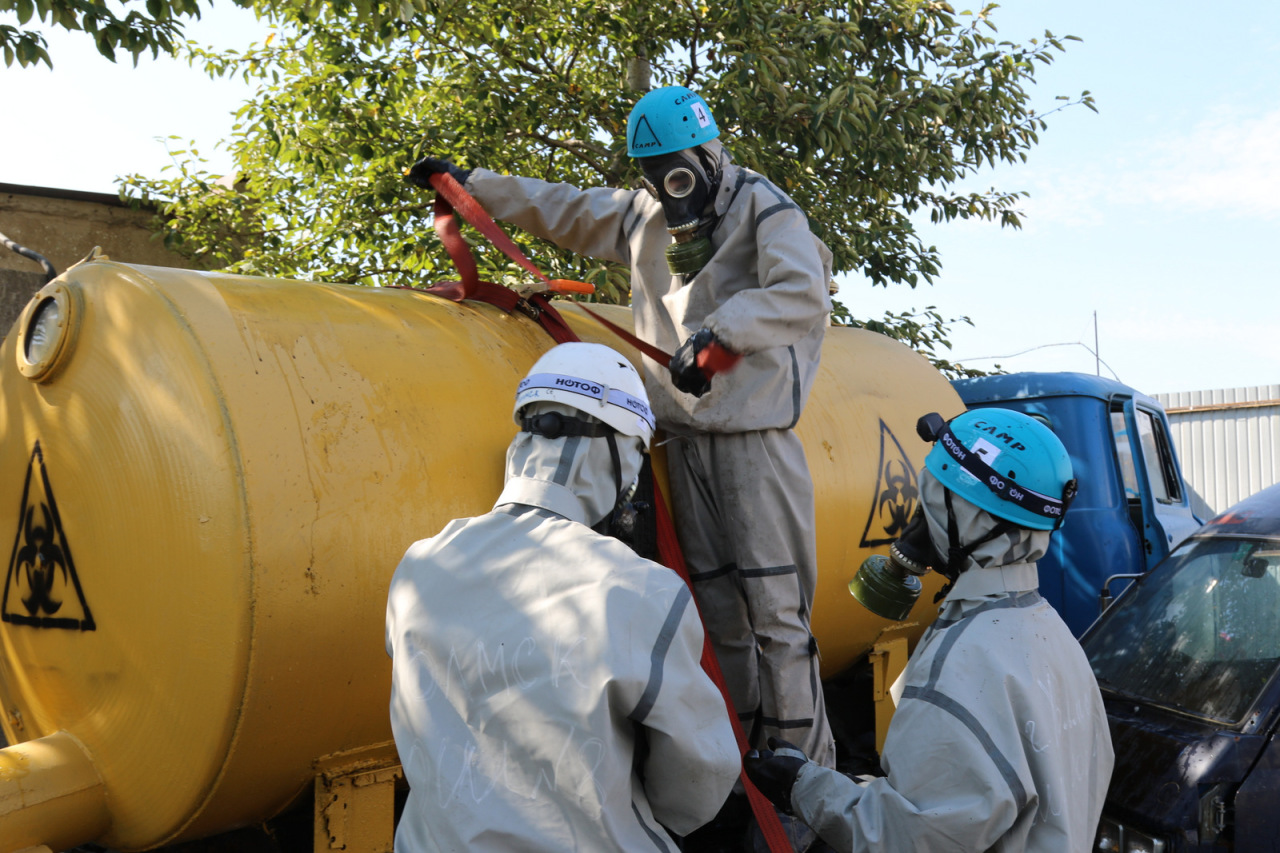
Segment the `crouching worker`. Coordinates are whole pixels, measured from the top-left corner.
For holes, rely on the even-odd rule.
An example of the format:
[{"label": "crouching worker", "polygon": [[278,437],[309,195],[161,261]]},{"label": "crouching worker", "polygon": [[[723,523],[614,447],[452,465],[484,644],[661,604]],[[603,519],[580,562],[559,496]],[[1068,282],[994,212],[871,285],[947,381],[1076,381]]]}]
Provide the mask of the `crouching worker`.
[{"label": "crouching worker", "polygon": [[622,356],[601,344],[567,343],[546,352],[518,387],[514,415],[520,430],[507,450],[506,485],[489,514],[450,522],[438,535],[411,545],[390,582],[385,641],[393,662],[391,728],[411,791],[395,836],[396,853],[427,851],[676,851],[671,833],[685,835],[714,817],[737,779],[741,762],[722,696],[699,666],[704,635],[688,589],[673,571],[640,557],[617,539],[595,532],[629,509],[626,501],[639,472],[655,424],[640,376]]},{"label": "crouching worker", "polygon": [[960,415],[948,424],[935,414],[921,419],[920,434],[935,441],[920,480],[922,507],[892,551],[901,566],[932,567],[949,578],[939,616],[914,651],[898,684],[902,692],[886,737],[881,764],[887,776],[859,782],[809,761],[800,750],[775,739],[772,750],[747,755],[746,772],[779,808],[794,813],[837,851],[930,850],[1083,852],[1091,850],[1113,764],[1113,753],[1100,692],[1082,649],[1054,609],[1039,596],[1036,565],[1076,491],[1069,455],[1050,429],[1030,417],[1003,409],[980,409]]}]

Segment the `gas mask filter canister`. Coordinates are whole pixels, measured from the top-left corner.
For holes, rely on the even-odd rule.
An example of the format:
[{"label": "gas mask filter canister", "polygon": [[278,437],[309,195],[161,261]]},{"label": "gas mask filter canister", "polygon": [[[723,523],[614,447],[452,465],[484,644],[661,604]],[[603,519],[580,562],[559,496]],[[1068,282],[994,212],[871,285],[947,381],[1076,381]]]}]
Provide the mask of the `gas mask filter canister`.
[{"label": "gas mask filter canister", "polygon": [[921,577],[939,562],[930,537],[922,505],[917,505],[915,512],[901,536],[890,547],[888,556],[877,554],[869,556],[862,564],[848,587],[855,599],[875,615],[894,621],[906,620],[922,589]]}]

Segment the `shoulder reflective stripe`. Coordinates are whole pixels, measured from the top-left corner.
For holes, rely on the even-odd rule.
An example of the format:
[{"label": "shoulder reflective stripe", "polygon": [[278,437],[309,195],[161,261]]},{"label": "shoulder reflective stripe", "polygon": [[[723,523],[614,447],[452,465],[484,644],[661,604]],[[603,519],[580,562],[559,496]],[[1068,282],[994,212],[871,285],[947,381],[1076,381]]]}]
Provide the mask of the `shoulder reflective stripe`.
[{"label": "shoulder reflective stripe", "polygon": [[746,181],[753,184],[760,184],[765,189],[780,203],[779,207],[788,205],[798,210],[800,208],[790,199],[772,182],[763,176],[758,174],[753,174]]},{"label": "shoulder reflective stripe", "polygon": [[648,825],[644,819],[634,801],[632,801],[631,806],[634,815],[637,821],[654,844],[656,848],[664,853],[670,853],[671,849],[664,837],[665,833],[660,834]]},{"label": "shoulder reflective stripe", "polygon": [[682,585],[671,607],[663,626],[660,631],[651,654],[651,666],[649,679],[645,689],[629,718],[635,722],[642,723],[652,709],[662,685],[665,661],[668,652],[691,596],[690,588]]},{"label": "shoulder reflective stripe", "polygon": [[930,674],[926,687],[931,690],[938,681],[947,654],[963,632],[973,621],[977,615],[993,610],[1031,607],[1043,600],[1037,590],[1030,590],[1014,595],[1009,595],[980,605],[956,620],[935,620],[930,635],[935,630],[946,632],[932,663]]},{"label": "shoulder reflective stripe", "polygon": [[766,219],[776,214],[789,209],[800,211],[799,206],[792,202],[781,202],[767,208],[757,215],[755,222],[757,228]]},{"label": "shoulder reflective stripe", "polygon": [[953,699],[935,690],[913,686],[907,686],[902,693],[903,699],[915,699],[929,703],[952,715],[968,729],[980,743],[1007,784],[1020,812],[1026,807],[1028,800],[1026,790],[1009,760],[1001,753],[988,733],[971,712]]},{"label": "shoulder reflective stripe", "polygon": [[966,618],[955,624],[948,627],[941,638],[939,647],[931,663],[930,673],[925,689],[932,690],[935,686],[939,679],[947,656],[963,632],[973,622]]},{"label": "shoulder reflective stripe", "polygon": [[749,181],[746,169],[739,169],[733,190],[728,206],[731,207],[735,201],[742,188]]},{"label": "shoulder reflective stripe", "polygon": [[802,393],[798,361],[794,345],[788,345],[788,351],[791,359],[792,369],[792,390],[793,418],[788,428],[794,428],[798,422],[802,411],[801,399]]},{"label": "shoulder reflective stripe", "polygon": [[558,374],[534,374],[521,381],[517,389],[517,394],[532,389],[541,389],[554,390],[576,394],[608,403],[640,417],[648,424],[651,429],[656,428],[656,419],[646,402],[620,389],[576,377]]}]

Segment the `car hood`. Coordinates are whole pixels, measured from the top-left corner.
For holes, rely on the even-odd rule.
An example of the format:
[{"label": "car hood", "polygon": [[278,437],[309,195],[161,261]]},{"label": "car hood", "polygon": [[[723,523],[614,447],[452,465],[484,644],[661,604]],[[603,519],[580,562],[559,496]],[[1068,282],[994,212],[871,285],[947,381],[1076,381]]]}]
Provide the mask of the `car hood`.
[{"label": "car hood", "polygon": [[1110,694],[1104,696],[1115,754],[1115,765],[1107,797],[1107,814],[1159,834],[1177,835],[1198,825],[1200,799],[1208,787],[1220,782],[1239,783],[1255,762],[1267,739],[1262,735],[1222,729],[1213,724],[1195,720],[1143,702]]}]

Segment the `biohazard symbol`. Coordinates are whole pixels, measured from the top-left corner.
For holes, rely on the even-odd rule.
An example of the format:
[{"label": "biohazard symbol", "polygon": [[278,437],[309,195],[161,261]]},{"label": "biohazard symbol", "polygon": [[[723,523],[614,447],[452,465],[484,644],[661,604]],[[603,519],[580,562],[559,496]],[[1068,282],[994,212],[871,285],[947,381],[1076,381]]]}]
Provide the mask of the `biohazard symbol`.
[{"label": "biohazard symbol", "polygon": [[0,607],[3,621],[42,628],[58,628],[87,631],[96,627],[83,593],[59,515],[40,446],[37,441],[29,464],[23,492],[19,526],[12,552]]},{"label": "biohazard symbol", "polygon": [[860,545],[865,548],[891,543],[902,533],[915,510],[919,496],[917,474],[898,441],[884,421],[880,420],[880,444],[877,482],[870,512]]},{"label": "biohazard symbol", "polygon": [[642,150],[661,146],[661,143],[648,120],[646,115],[641,115],[635,124],[635,129],[632,135],[631,146],[632,150]]}]

